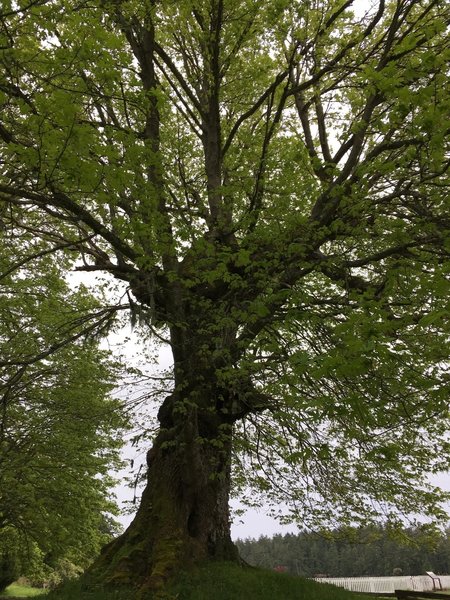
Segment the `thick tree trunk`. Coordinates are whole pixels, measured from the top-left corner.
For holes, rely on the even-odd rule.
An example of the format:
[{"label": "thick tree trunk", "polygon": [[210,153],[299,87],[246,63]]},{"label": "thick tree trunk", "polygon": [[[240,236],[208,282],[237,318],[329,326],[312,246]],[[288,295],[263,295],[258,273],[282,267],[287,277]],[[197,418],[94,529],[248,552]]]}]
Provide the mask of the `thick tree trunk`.
[{"label": "thick tree trunk", "polygon": [[175,393],[166,399],[158,413],[161,429],[147,457],[148,467],[148,481],[136,517],[123,535],[107,546],[91,569],[94,579],[107,583],[140,585],[139,597],[145,595],[145,590],[161,588],[175,571],[210,559],[239,560],[238,553],[230,538],[229,505],[231,441],[232,425],[218,409],[217,402],[223,400],[223,395],[213,391],[201,376],[202,383],[194,387],[190,384],[183,394]]}]

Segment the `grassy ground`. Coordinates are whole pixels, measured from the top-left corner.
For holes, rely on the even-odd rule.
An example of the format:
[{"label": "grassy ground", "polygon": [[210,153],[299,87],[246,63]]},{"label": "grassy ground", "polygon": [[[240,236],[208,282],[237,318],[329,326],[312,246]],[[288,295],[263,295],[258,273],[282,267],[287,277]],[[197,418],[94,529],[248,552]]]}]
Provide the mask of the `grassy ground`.
[{"label": "grassy ground", "polygon": [[25,586],[13,583],[1,594],[0,593],[0,598],[20,598],[41,596],[44,599],[46,592],[41,589]]},{"label": "grassy ground", "polygon": [[[153,600],[374,600],[374,597],[351,593],[341,588],[329,585],[318,584],[313,581],[260,569],[251,569],[241,568],[235,565],[215,563],[191,572],[180,575],[172,585],[165,595],[160,595]],[[82,580],[67,583],[63,589],[47,593],[43,590],[12,584],[0,597],[7,599],[33,597],[43,600],[133,600],[133,589],[94,589],[87,587]]]},{"label": "grassy ground", "polygon": [[[192,572],[180,575],[165,594],[157,596],[158,599],[173,600],[370,600],[367,596],[353,594],[345,590],[329,585],[319,584],[305,579],[258,569],[244,569],[234,565],[222,564],[212,564]],[[50,593],[45,600],[132,600],[133,596],[132,590],[92,590],[86,589],[82,582],[78,581],[67,585],[61,590]]]},{"label": "grassy ground", "polygon": [[259,569],[243,569],[233,565],[221,565],[213,567],[209,566],[198,570],[195,574],[188,574],[179,578],[171,590],[174,597],[180,600],[231,600],[291,600],[361,600],[368,597],[357,596],[341,588],[329,585],[319,584],[309,580]]}]

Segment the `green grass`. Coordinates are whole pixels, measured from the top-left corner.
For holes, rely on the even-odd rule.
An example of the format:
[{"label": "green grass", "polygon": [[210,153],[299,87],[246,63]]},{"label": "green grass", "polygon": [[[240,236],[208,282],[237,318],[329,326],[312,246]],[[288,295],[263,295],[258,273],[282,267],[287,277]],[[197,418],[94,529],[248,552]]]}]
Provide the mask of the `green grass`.
[{"label": "green grass", "polygon": [[0,594],[0,598],[17,598],[34,597],[41,596],[43,599],[47,593],[44,590],[21,585],[13,583],[2,593]]},{"label": "green grass", "polygon": [[[169,600],[370,600],[367,596],[353,594],[343,589],[284,574],[278,574],[267,570],[244,568],[235,565],[220,563],[214,563],[193,571],[179,575],[164,595],[157,596],[158,600],[162,599]],[[115,590],[98,588],[94,590],[87,588],[83,581],[70,582],[62,589],[48,594],[45,600],[133,600],[133,590],[127,589]]]},{"label": "green grass", "polygon": [[176,600],[233,600],[356,600],[365,598],[334,586],[316,583],[310,580],[260,569],[253,569],[243,568],[233,565],[222,564],[204,567],[198,570],[193,574],[184,574],[172,587],[171,591]]},{"label": "green grass", "polygon": [[100,586],[90,587],[86,585],[83,581],[72,581],[67,583],[61,588],[49,593],[45,600],[134,600],[133,590],[126,588],[115,589],[113,588],[101,588]]},{"label": "green grass", "polygon": [[102,589],[100,586],[90,587],[86,586],[82,581],[73,581],[67,583],[60,589],[50,592],[45,600],[134,600],[133,590],[126,588],[115,589],[106,587]]}]

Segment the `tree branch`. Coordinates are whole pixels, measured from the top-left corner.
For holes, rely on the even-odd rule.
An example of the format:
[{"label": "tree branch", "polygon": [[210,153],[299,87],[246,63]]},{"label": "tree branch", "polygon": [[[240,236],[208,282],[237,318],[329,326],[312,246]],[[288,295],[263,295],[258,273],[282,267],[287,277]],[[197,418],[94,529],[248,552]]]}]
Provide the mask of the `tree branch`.
[{"label": "tree branch", "polygon": [[23,189],[18,189],[14,187],[6,185],[0,183],[0,192],[12,198],[16,198],[20,197],[30,200],[40,207],[44,207],[49,204],[55,207],[60,208],[68,212],[86,225],[98,235],[110,243],[112,247],[118,250],[125,256],[135,262],[139,255],[134,249],[106,227],[92,215],[92,213],[72,200],[68,195],[58,191],[53,191],[51,196]]},{"label": "tree branch", "polygon": [[[89,321],[96,318],[96,321],[74,334],[70,335],[64,339],[51,345],[45,350],[35,355],[16,360],[6,361],[0,360],[0,367],[17,366],[25,367],[38,362],[46,358],[66,346],[73,343],[79,339],[102,329],[111,321],[112,315],[121,310],[128,309],[127,305],[111,307],[99,310],[96,314],[84,317],[83,321]],[[73,323],[73,328],[81,323],[78,319],[77,322]]]},{"label": "tree branch", "polygon": [[250,108],[238,118],[231,130],[222,149],[222,155],[225,155],[229,148],[235,136],[243,122],[253,115],[264,103],[267,99],[278,87],[286,78],[289,74],[289,70],[279,73],[276,77],[274,81],[263,93],[253,105],[251,108]]}]

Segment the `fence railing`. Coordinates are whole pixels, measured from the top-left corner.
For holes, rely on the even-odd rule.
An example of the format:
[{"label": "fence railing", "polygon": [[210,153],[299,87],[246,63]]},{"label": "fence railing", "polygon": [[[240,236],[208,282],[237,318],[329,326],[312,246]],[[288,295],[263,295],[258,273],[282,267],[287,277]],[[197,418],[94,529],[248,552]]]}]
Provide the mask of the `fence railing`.
[{"label": "fence railing", "polygon": [[[372,593],[393,593],[397,590],[424,591],[434,591],[432,578],[426,575],[419,576],[374,577],[344,578],[314,578],[317,582],[330,584],[345,588],[350,591]],[[443,589],[450,589],[450,574],[443,576],[439,576]]]}]

